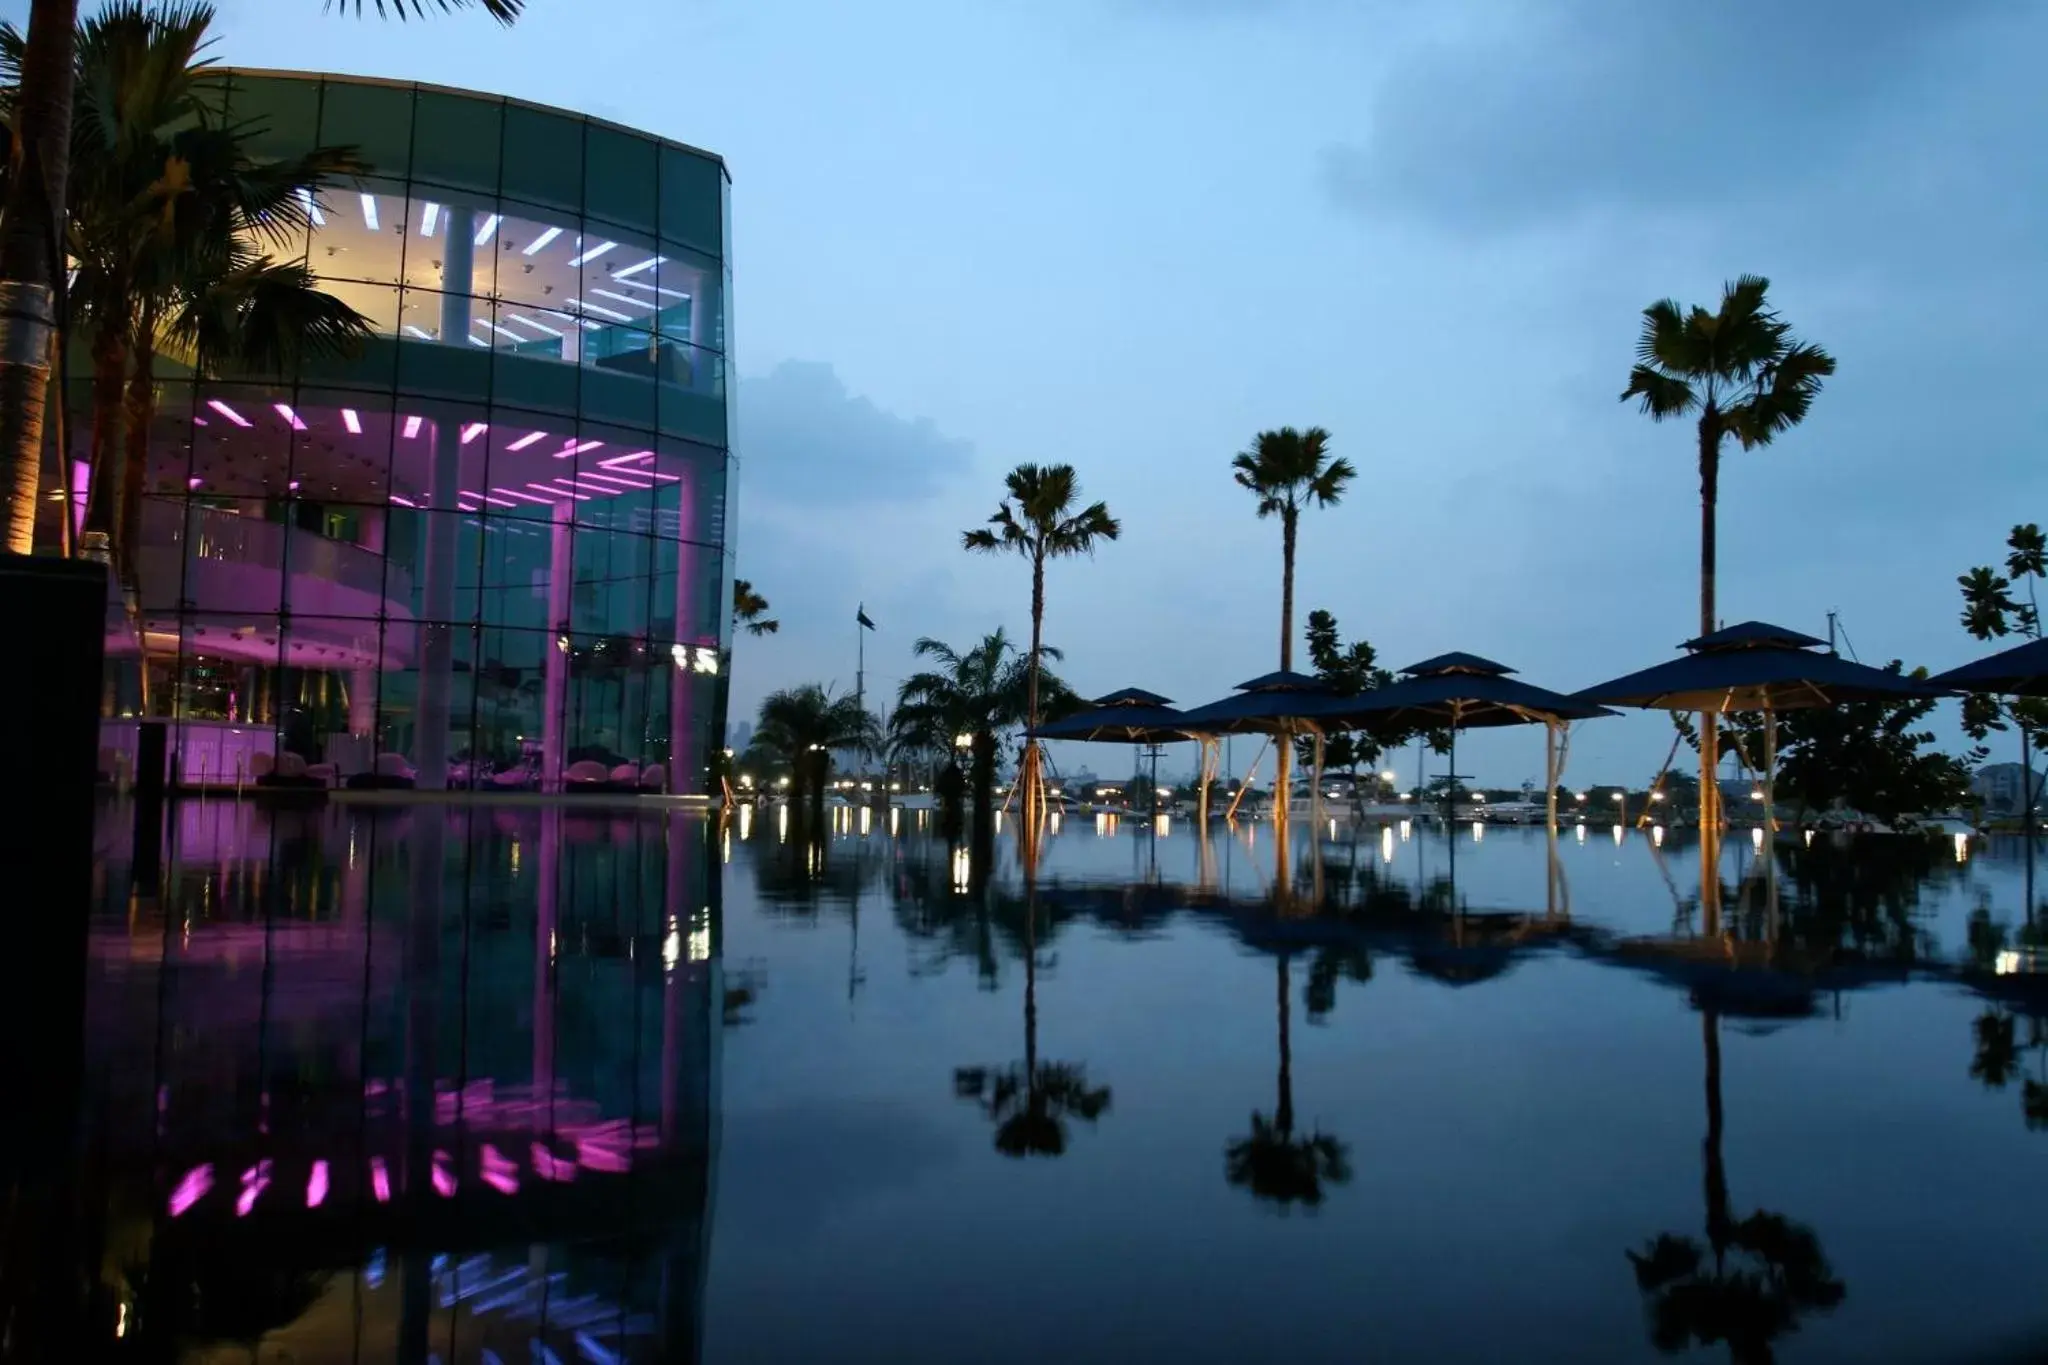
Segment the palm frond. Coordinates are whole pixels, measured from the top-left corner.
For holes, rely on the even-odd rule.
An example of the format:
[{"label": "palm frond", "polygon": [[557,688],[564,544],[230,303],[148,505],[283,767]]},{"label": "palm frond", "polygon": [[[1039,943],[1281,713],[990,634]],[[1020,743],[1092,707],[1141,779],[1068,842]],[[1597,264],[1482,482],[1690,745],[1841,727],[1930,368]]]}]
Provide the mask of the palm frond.
[{"label": "palm frond", "polygon": [[1638,364],[1632,369],[1628,385],[1620,397],[1620,402],[1638,398],[1641,411],[1660,421],[1689,414],[1699,407],[1698,395],[1692,385],[1683,379],[1643,364]]},{"label": "palm frond", "polygon": [[[415,17],[424,18],[435,12],[447,13],[475,7],[479,8],[503,25],[512,25],[523,11],[524,0],[370,0],[367,7],[380,19],[394,17],[402,21]],[[360,18],[366,9],[365,0],[325,0],[328,9]]]}]

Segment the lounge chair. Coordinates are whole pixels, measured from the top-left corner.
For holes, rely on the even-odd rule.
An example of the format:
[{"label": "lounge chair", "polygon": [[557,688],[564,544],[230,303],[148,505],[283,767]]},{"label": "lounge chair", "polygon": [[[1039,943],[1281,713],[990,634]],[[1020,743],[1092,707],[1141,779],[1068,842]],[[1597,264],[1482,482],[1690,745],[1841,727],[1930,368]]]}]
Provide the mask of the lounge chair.
[{"label": "lounge chair", "polygon": [[593,760],[581,760],[569,765],[564,774],[563,782],[565,791],[582,793],[611,791],[611,772],[603,763]]}]

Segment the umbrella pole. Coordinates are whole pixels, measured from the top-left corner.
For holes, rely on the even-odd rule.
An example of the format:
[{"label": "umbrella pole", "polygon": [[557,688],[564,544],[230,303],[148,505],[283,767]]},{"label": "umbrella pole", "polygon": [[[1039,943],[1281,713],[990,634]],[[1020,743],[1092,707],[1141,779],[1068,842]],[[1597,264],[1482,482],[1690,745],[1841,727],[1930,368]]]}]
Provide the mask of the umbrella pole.
[{"label": "umbrella pole", "polygon": [[1556,876],[1558,869],[1557,787],[1559,779],[1557,741],[1557,721],[1547,718],[1544,723],[1546,770],[1546,918],[1554,918],[1556,913]]},{"label": "umbrella pole", "polygon": [[1251,778],[1262,760],[1266,745],[1271,742],[1269,736],[1262,745],[1233,798],[1226,813],[1226,820],[1234,820],[1244,795],[1249,788]]},{"label": "umbrella pole", "polygon": [[1777,724],[1774,710],[1765,709],[1763,790],[1765,837],[1760,851],[1766,860],[1766,879],[1769,941],[1775,947],[1779,920],[1779,909],[1776,870],[1775,837],[1777,826],[1774,810],[1774,791],[1776,756]]}]

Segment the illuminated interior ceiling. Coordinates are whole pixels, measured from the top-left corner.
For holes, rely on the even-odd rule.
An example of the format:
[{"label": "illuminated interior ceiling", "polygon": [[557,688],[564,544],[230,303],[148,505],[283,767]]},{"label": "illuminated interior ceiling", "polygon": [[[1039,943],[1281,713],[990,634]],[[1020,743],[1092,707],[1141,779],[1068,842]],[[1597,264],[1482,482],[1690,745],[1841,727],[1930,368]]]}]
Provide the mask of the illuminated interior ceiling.
[{"label": "illuminated interior ceiling", "polygon": [[[662,328],[672,338],[688,330],[685,321],[700,275],[716,267],[661,257],[645,246],[597,236],[587,240],[573,227],[468,209],[474,254],[470,343],[497,348],[553,343],[572,333],[624,328],[652,331],[657,310],[676,310]],[[456,217],[440,204],[421,198],[409,204],[397,195],[327,189],[319,196],[308,261],[327,289],[365,315],[379,331],[396,332],[417,340],[440,340],[445,244]],[[394,316],[389,285],[406,286]],[[689,340],[702,345],[711,338],[690,335]]]},{"label": "illuminated interior ceiling", "polygon": [[[151,443],[150,490],[163,496],[188,491],[221,498],[257,498],[426,507],[432,504],[429,482],[437,426],[428,416],[363,407],[314,407],[239,398],[206,400],[191,417],[179,412],[159,413],[160,439]],[[532,509],[537,516],[558,503],[582,503],[655,490],[683,481],[644,444],[575,436],[528,426],[500,429],[475,420],[460,425],[456,506],[462,511]],[[675,512],[669,511],[662,532],[676,535]]]}]

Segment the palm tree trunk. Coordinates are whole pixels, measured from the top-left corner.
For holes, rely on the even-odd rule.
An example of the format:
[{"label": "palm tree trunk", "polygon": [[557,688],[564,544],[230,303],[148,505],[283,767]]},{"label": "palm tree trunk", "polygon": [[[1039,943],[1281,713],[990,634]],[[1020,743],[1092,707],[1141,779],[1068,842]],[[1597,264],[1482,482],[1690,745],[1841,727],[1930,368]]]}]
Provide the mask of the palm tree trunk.
[{"label": "palm tree trunk", "polygon": [[1276,1126],[1283,1139],[1290,1137],[1294,1126],[1294,1111],[1291,1076],[1290,986],[1288,957],[1284,953],[1276,956],[1277,1001],[1279,1053],[1278,1090],[1275,1120]]},{"label": "palm tree trunk", "polygon": [[[1294,600],[1294,574],[1298,521],[1298,511],[1291,507],[1283,510],[1283,583],[1280,650],[1280,668],[1284,671],[1292,669],[1292,627]],[[1283,734],[1276,743],[1275,830],[1283,830],[1290,816],[1292,737]],[[1278,842],[1283,848],[1286,841],[1282,837]]]},{"label": "palm tree trunk", "polygon": [[149,434],[154,412],[154,353],[155,318],[146,310],[133,348],[132,367],[127,386],[125,412],[125,455],[116,542],[119,548],[116,560],[126,585],[134,587],[137,581],[136,561],[140,548],[140,518],[147,466]]},{"label": "palm tree trunk", "polygon": [[1703,1149],[1706,1213],[1708,1240],[1716,1253],[1717,1271],[1733,1225],[1722,1150],[1723,1118],[1718,1011],[1706,1010],[1702,1012],[1707,1128]]},{"label": "palm tree trunk", "polygon": [[994,791],[998,754],[998,742],[993,732],[975,732],[972,738],[969,781],[970,797],[973,804],[971,814],[972,853],[978,859],[985,859],[994,846]]},{"label": "palm tree trunk", "polygon": [[[1700,635],[1712,634],[1716,620],[1717,524],[1719,445],[1719,413],[1711,398],[1703,411],[1699,426],[1699,467],[1701,488]],[[1702,910],[1718,926],[1718,834],[1720,826],[1718,715],[1709,711],[1700,713],[1700,802]]]},{"label": "palm tree trunk", "polygon": [[14,127],[18,157],[0,226],[0,550],[21,555],[31,552],[49,385],[50,335],[55,316],[53,287],[62,264],[60,214],[67,197],[77,0],[32,0]]},{"label": "palm tree trunk", "polygon": [[1039,743],[1034,733],[1039,724],[1039,685],[1044,607],[1044,556],[1041,550],[1033,556],[1031,619],[1031,641],[1027,675],[1027,741],[1021,762],[1022,810],[1027,836],[1035,838],[1038,820],[1043,816],[1045,807],[1040,770]]},{"label": "palm tree trunk", "polygon": [[123,425],[125,389],[128,366],[128,347],[121,329],[111,326],[100,329],[92,343],[93,373],[91,447],[91,480],[85,529],[113,535],[118,525],[122,490],[125,483]]}]

